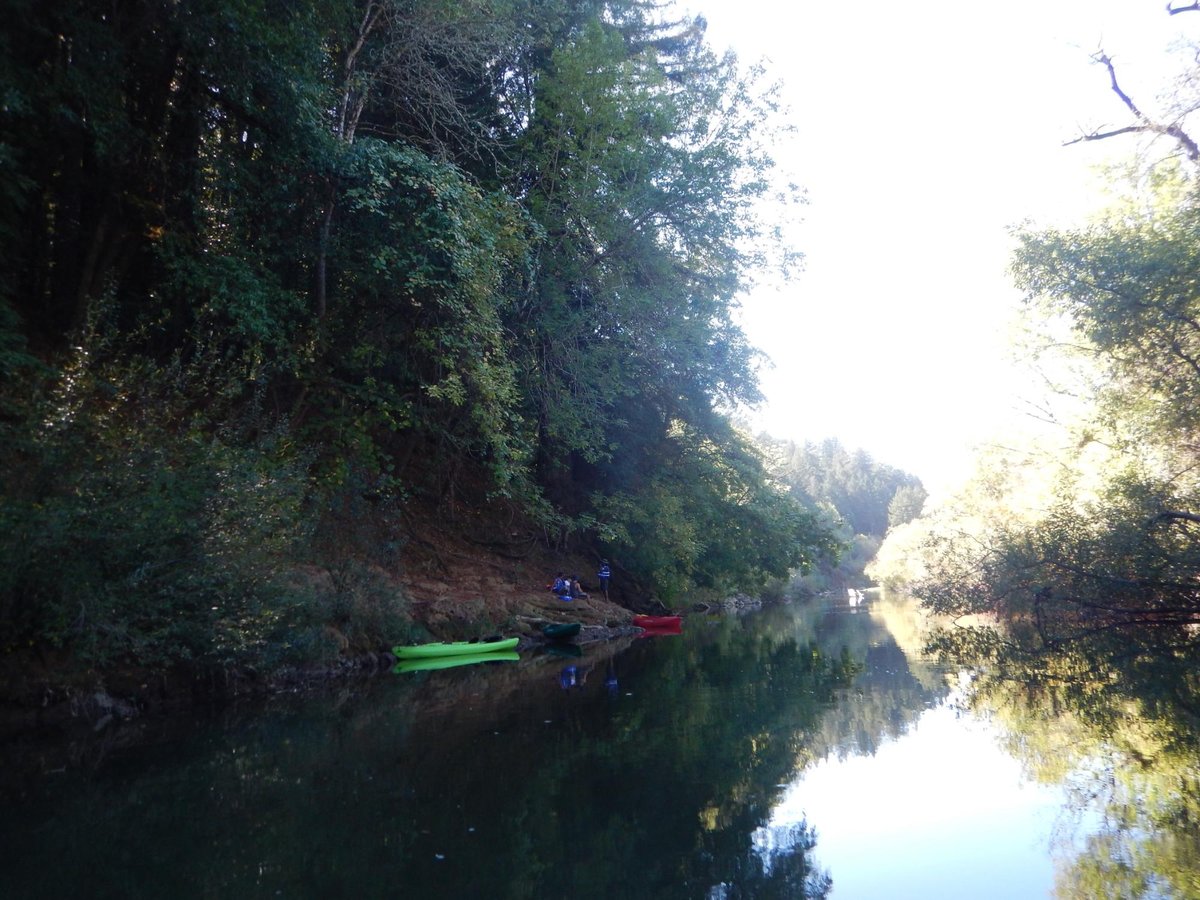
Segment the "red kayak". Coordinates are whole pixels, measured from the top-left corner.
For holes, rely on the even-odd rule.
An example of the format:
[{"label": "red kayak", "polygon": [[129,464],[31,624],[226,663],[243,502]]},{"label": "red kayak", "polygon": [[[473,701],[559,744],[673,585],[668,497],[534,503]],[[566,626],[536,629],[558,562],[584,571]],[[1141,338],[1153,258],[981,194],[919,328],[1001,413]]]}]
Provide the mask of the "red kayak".
[{"label": "red kayak", "polygon": [[632,624],[647,629],[661,630],[672,629],[680,629],[682,620],[680,616],[665,616],[635,615],[632,620]]},{"label": "red kayak", "polygon": [[665,626],[667,627],[648,628],[644,628],[637,634],[636,639],[651,639],[672,636],[682,636],[682,631],[680,626]]}]

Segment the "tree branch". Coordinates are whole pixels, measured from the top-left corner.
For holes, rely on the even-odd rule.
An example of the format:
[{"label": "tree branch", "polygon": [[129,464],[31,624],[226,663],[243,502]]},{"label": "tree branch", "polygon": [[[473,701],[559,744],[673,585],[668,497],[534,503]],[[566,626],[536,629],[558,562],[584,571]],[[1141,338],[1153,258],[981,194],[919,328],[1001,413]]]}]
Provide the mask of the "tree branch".
[{"label": "tree branch", "polygon": [[[1200,161],[1200,146],[1176,123],[1166,125],[1153,121],[1136,105],[1132,99],[1120,86],[1111,57],[1102,51],[1093,55],[1093,60],[1105,66],[1110,76],[1111,88],[1140,124],[1131,125],[1105,132],[1094,132],[1065,143],[1064,146],[1082,142],[1100,140],[1127,133],[1151,133],[1170,137],[1178,143],[1189,160],[1193,162]],[[1191,7],[1184,7],[1177,10],[1181,12],[1200,8],[1200,0]]]},{"label": "tree branch", "polygon": [[1123,134],[1138,132],[1143,132],[1147,130],[1144,126],[1126,126],[1124,127],[1104,132],[1094,132],[1084,135],[1072,140],[1064,142],[1063,146],[1068,146],[1082,142],[1106,139]]},{"label": "tree branch", "polygon": [[1200,0],[1196,1],[1186,6],[1175,7],[1169,1],[1166,8],[1169,15],[1174,15],[1186,12],[1195,11],[1200,11]]},{"label": "tree branch", "polygon": [[1152,526],[1164,521],[1173,521],[1177,520],[1200,524],[1200,515],[1183,511],[1175,511],[1167,510],[1160,513],[1153,517],[1148,524]]}]

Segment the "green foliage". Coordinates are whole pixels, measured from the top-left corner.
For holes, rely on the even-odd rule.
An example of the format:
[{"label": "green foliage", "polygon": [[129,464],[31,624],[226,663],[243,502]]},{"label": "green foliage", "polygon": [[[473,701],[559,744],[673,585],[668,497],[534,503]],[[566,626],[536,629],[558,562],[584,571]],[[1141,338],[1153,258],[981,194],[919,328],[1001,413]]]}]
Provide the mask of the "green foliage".
[{"label": "green foliage", "polygon": [[1197,373],[1200,369],[1200,293],[1196,290],[1200,269],[1200,206],[1194,188],[1171,181],[1140,204],[1115,209],[1107,219],[1086,229],[1024,232],[1013,265],[1018,284],[1028,292],[1030,304],[1066,321],[1081,348],[1098,361],[1108,381],[1096,387],[1104,422],[1137,429],[1125,438],[1133,444],[1146,437],[1165,444],[1191,443],[1200,425]]},{"label": "green foliage", "polygon": [[921,514],[928,494],[921,484],[899,484],[888,505],[888,531],[917,519]]},{"label": "green foliage", "polygon": [[829,510],[823,509],[822,514],[837,541],[832,550],[821,553],[810,571],[799,574],[792,582],[793,589],[808,594],[818,594],[833,590],[842,591],[847,585],[866,586],[865,571],[878,552],[882,542],[878,537],[872,535],[852,534],[848,526]]},{"label": "green foliage", "polygon": [[835,539],[816,516],[802,508],[768,479],[764,462],[750,441],[729,428],[720,442],[679,426],[657,451],[661,466],[655,478],[634,497],[596,498],[600,519],[614,529],[613,549],[637,571],[649,573],[668,601],[696,587],[717,593],[760,587],[771,578],[806,570],[821,556],[835,553]]},{"label": "green foliage", "polygon": [[827,503],[846,521],[854,533],[882,537],[891,528],[918,516],[927,493],[915,476],[875,461],[863,450],[849,451],[835,439],[827,439],[819,445],[808,443],[801,446],[789,441],[777,441],[764,436],[760,439],[772,454],[778,457],[781,475],[794,497],[812,508]]},{"label": "green foliage", "polygon": [[389,642],[404,643],[417,636],[411,622],[408,600],[393,579],[388,578],[379,567],[366,564],[362,558],[340,557],[329,569],[328,586],[317,592],[314,620],[345,641],[342,651],[349,650],[358,653],[375,651]]},{"label": "green foliage", "polygon": [[1035,516],[1015,520],[984,516],[968,531],[934,530],[925,545],[926,578],[913,588],[939,612],[957,615],[987,613],[1005,624],[1007,631],[1054,647],[1095,632],[1153,625],[1177,630],[1182,638],[1200,617],[1196,575],[1200,554],[1191,523],[1161,513],[1178,501],[1167,484],[1132,466],[1113,473],[1101,491],[1091,498],[1082,498],[1078,478],[1065,478],[1057,484],[1057,496]]},{"label": "green foliage", "polygon": [[761,204],[773,192],[770,147],[777,108],[772,89],[704,45],[702,20],[668,21],[650,0],[563,0],[532,6],[491,0],[289,4],[273,0],[46,4],[8,0],[0,51],[0,410],[4,457],[14,475],[0,497],[6,531],[0,609],[10,640],[69,646],[91,660],[242,659],[285,646],[323,654],[330,624],[356,649],[403,625],[404,600],[369,570],[389,553],[367,546],[371,526],[341,521],[360,535],[318,565],[364,569],[331,592],[282,587],[281,575],[325,546],[300,540],[364,501],[396,531],[407,501],[506,501],[530,523],[629,553],[621,567],[652,592],[749,587],[808,563],[829,536],[773,486],[760,460],[732,436],[722,412],[758,399],[753,352],[736,323],[736,299],[760,267],[793,258],[767,227]]},{"label": "green foliage", "polygon": [[325,412],[313,425],[322,441],[340,442],[343,452],[400,454],[397,435],[405,442],[430,440],[452,466],[466,456],[486,461],[498,491],[524,490],[529,436],[520,415],[515,371],[501,317],[510,302],[504,288],[522,277],[528,230],[518,208],[501,196],[483,194],[453,166],[435,161],[413,149],[362,139],[348,156],[342,230],[331,256],[336,304],[322,329],[329,350],[307,402],[326,404]]},{"label": "green foliage", "polygon": [[804,592],[817,593],[865,583],[864,572],[880,548],[883,536],[895,528],[919,516],[927,494],[917,477],[875,461],[864,451],[848,451],[835,439],[802,446],[761,435],[758,439],[765,452],[773,458],[778,477],[793,498],[812,511],[833,535],[832,549],[819,555],[814,570],[795,579],[793,587]]},{"label": "green foliage", "polygon": [[996,491],[977,483],[972,501],[931,534],[925,553],[929,579],[916,588],[940,610],[956,614],[986,611],[1004,624],[1008,632],[1054,647],[1095,632],[1152,624],[1183,633],[1200,619],[1196,574],[1200,561],[1195,512],[1200,506],[1200,481],[1196,476],[1196,361],[1200,349],[1196,321],[1196,206],[1193,191],[1172,182],[1169,189],[1158,191],[1087,229],[1024,234],[1015,266],[1019,281],[1029,292],[1031,302],[1073,333],[1073,347],[1097,364],[1098,377],[1089,386],[1091,406],[1072,442],[1049,458],[1058,471],[1036,501],[1020,509],[1021,486],[996,466],[988,476]]},{"label": "green foliage", "polygon": [[535,306],[519,305],[513,331],[519,336],[525,396],[533,402],[526,417],[538,425],[538,475],[561,504],[584,508],[615,536],[609,543],[625,569],[642,577],[667,598],[692,590],[759,585],[767,573],[781,574],[807,557],[816,530],[789,520],[760,465],[730,441],[713,407],[757,399],[749,349],[732,316],[732,299],[771,246],[752,207],[767,191],[766,119],[774,101],[739,74],[732,58],[717,59],[703,45],[696,22],[652,27],[639,4],[627,4],[606,21],[562,20],[567,35],[554,41],[539,76],[539,103],[521,140],[518,175],[532,186],[527,206],[541,233]]},{"label": "green foliage", "polygon": [[295,540],[306,480],[281,433],[265,434],[249,445],[225,435],[168,427],[173,379],[183,379],[180,370],[93,371],[82,365],[71,371],[56,393],[29,407],[28,420],[4,427],[2,448],[5,469],[13,476],[0,503],[0,620],[7,650],[33,643],[68,648],[86,662],[103,666],[119,660],[155,665],[182,659],[234,662],[257,656],[286,630],[298,613],[279,589],[280,568]]}]

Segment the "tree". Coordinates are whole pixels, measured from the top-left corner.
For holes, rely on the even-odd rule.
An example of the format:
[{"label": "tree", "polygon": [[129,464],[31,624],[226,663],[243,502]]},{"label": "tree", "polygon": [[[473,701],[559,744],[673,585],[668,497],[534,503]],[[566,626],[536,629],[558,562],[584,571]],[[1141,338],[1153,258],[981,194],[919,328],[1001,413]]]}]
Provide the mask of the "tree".
[{"label": "tree", "polygon": [[794,571],[805,572],[820,558],[836,555],[834,536],[819,515],[804,509],[766,477],[763,460],[750,441],[731,428],[717,439],[679,423],[655,452],[659,464],[651,481],[634,494],[593,498],[601,520],[611,532],[610,543],[638,570],[650,573],[668,600],[696,588],[719,593],[760,587],[770,577],[782,577]]},{"label": "tree", "polygon": [[1103,224],[1073,231],[1051,230],[1023,235],[1013,264],[1018,284],[1050,316],[1062,317],[1070,325],[1082,347],[1099,361],[1112,386],[1098,391],[1111,420],[1134,418],[1156,434],[1155,441],[1185,446],[1193,443],[1199,421],[1195,416],[1196,376],[1200,362],[1200,309],[1193,289],[1200,257],[1195,236],[1200,217],[1193,186],[1176,178],[1160,179],[1156,193],[1138,207],[1121,207]]},{"label": "tree", "polygon": [[[1135,120],[1135,124],[1102,131],[1095,130],[1066,143],[1068,145],[1080,142],[1102,140],[1126,134],[1147,134],[1169,138],[1177,143],[1187,160],[1193,163],[1200,161],[1200,147],[1184,129],[1179,121],[1163,122],[1156,120],[1143,111],[1119,84],[1113,60],[1106,52],[1100,51],[1092,55],[1093,61],[1105,67],[1109,77],[1111,88]],[[1168,8],[1172,15],[1185,10]]]},{"label": "tree", "polygon": [[[1194,576],[1200,557],[1195,525],[1200,504],[1200,480],[1196,475],[1200,436],[1197,385],[1200,372],[1200,310],[1197,306],[1197,187],[1194,170],[1186,163],[1170,162],[1139,173],[1125,199],[1088,226],[1023,230],[1012,266],[1016,282],[1026,293],[1027,308],[1054,337],[1045,352],[1085,360],[1087,373],[1074,387],[1084,409],[1056,451],[1042,454],[1043,473],[1033,480],[1020,472],[1027,464],[1014,456],[974,485],[972,503],[946,513],[932,530],[923,562],[930,578],[916,587],[940,610],[954,614],[986,612],[1008,633],[1055,647],[1103,630],[1121,633],[1153,625],[1183,635],[1200,617],[1200,585]],[[1101,54],[1114,90],[1140,124],[1092,138],[1137,131],[1168,135],[1195,158],[1181,119],[1162,127],[1119,88],[1112,60]],[[1014,475],[1019,485],[1044,482],[1037,503],[1020,504],[1013,485],[987,488]]]},{"label": "tree", "polygon": [[1125,635],[1147,629],[1186,642],[1200,616],[1200,543],[1195,528],[1200,501],[1200,481],[1197,477],[1196,361],[1199,348],[1194,288],[1197,266],[1194,186],[1171,179],[1087,229],[1025,232],[1013,267],[1031,308],[1070,330],[1059,351],[1084,355],[1093,365],[1087,414],[1051,454],[993,460],[980,477],[930,524],[921,567],[928,576],[913,588],[937,610],[952,615],[987,614],[1008,639],[1030,646],[1061,647],[1102,632]]},{"label": "tree", "polygon": [[[648,590],[753,585],[807,561],[828,535],[777,488],[762,460],[731,432],[726,413],[758,398],[751,348],[735,322],[737,298],[761,263],[792,257],[766,226],[760,205],[774,189],[769,147],[775,100],[758,75],[705,46],[702,19],[670,20],[652,0],[324,0],[299,6],[274,0],[126,0],[100,5],[9,0],[0,45],[0,241],[0,456],[11,479],[0,499],[0,519],[44,540],[7,539],[0,613],[20,609],[21,632],[114,654],[162,647],[164,617],[189,633],[174,650],[204,657],[234,620],[253,623],[244,646],[265,641],[265,623],[289,621],[271,590],[253,591],[224,618],[210,615],[235,572],[258,571],[275,586],[300,562],[347,570],[364,561],[391,565],[419,502],[450,518],[463,502],[505,514],[508,535],[560,534],[590,548],[632,540],[628,573]],[[89,499],[106,492],[112,501],[93,516]],[[261,541],[263,523],[293,540]],[[386,603],[376,621],[393,623],[397,604]],[[44,564],[73,554],[70,571]],[[293,619],[314,622],[316,602]],[[68,610],[82,595],[85,615]]]},{"label": "tree", "polygon": [[910,474],[877,462],[863,450],[849,451],[835,439],[828,439],[820,444],[807,443],[803,445],[767,440],[767,444],[782,454],[783,477],[796,497],[808,505],[829,504],[843,517],[856,534],[872,535],[882,538],[896,522],[892,517],[891,505],[900,495],[902,506],[897,508],[897,515],[907,515],[915,508],[918,514],[926,494],[918,478]]},{"label": "tree", "polygon": [[902,484],[897,487],[888,505],[888,531],[917,519],[921,513],[929,493],[918,483],[916,484]]},{"label": "tree", "polygon": [[546,237],[538,250],[536,293],[513,326],[527,363],[543,465],[564,450],[594,462],[607,456],[626,423],[626,408],[648,406],[654,416],[644,424],[661,434],[676,416],[699,425],[714,405],[756,400],[748,349],[731,316],[735,296],[759,258],[750,243],[760,225],[750,209],[767,188],[761,171],[770,165],[753,135],[768,107],[739,76],[733,58],[715,59],[701,42],[702,29],[691,27],[669,40],[643,19],[644,8],[614,5],[614,24],[597,20],[557,38],[539,77],[538,105],[520,142],[515,190],[528,196],[527,209]]}]

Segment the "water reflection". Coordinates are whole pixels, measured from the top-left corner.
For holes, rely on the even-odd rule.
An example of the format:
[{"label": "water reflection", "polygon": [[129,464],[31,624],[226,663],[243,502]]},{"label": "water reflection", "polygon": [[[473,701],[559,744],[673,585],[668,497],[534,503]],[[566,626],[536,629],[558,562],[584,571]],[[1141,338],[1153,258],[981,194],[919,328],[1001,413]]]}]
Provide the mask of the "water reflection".
[{"label": "water reflection", "polygon": [[[390,675],[319,698],[307,697],[151,729],[126,745],[115,730],[69,746],[9,748],[5,751],[0,837],[8,862],[0,871],[0,896],[332,896],[419,892],[430,896],[688,898],[822,897],[903,896],[904,885],[921,886],[926,897],[956,894],[913,873],[960,874],[963,896],[1039,896],[1055,883],[1048,835],[1063,795],[1026,777],[1088,793],[1086,760],[1105,759],[1111,788],[1103,803],[1125,826],[1082,830],[1090,844],[1058,850],[1060,895],[1082,898],[1096,885],[1117,883],[1112,860],[1163,891],[1120,896],[1186,896],[1196,850],[1196,770],[1189,740],[1131,717],[1116,739],[1111,712],[1069,713],[1065,698],[1043,708],[1026,685],[1006,693],[1005,681],[982,672],[976,712],[959,712],[946,669],[919,655],[924,639],[910,608],[875,599],[855,608],[781,607],[743,618],[689,619],[682,636],[587,647],[580,656],[522,654],[520,661]],[[1120,775],[1105,747],[1152,761],[1137,777]]]},{"label": "water reflection", "polygon": [[746,620],[693,621],[682,638],[589,648],[578,660],[543,655],[510,662],[397,675],[320,703],[307,699],[161,733],[153,744],[115,750],[96,768],[78,767],[7,782],[0,836],[12,862],[0,874],[3,896],[335,896],[407,890],[439,897],[706,897],[770,897],[825,892],[800,842],[766,867],[749,840],[805,751],[805,741],[855,671],[849,657],[828,654],[785,615]]},{"label": "water reflection", "polygon": [[1085,629],[1047,645],[1034,634],[1009,634],[1004,641],[985,629],[957,630],[940,641],[948,659],[974,659],[979,670],[971,706],[1005,726],[1007,748],[1040,782],[1063,785],[1076,816],[1092,822],[1082,848],[1058,874],[1055,886],[1060,897],[1200,898],[1200,656],[1191,627],[1145,620],[1132,627]]}]

